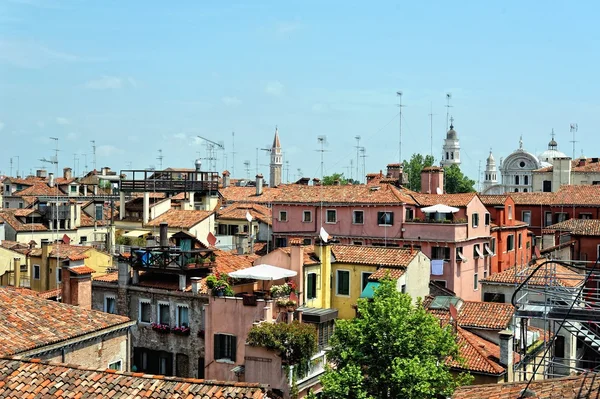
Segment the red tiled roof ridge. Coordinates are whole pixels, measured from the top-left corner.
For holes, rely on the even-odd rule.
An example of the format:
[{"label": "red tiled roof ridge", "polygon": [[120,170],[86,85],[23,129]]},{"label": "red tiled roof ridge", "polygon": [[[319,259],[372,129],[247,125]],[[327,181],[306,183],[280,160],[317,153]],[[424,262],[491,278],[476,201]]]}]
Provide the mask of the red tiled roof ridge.
[{"label": "red tiled roof ridge", "polygon": [[331,246],[332,253],[336,262],[345,263],[352,263],[382,266],[394,266],[407,267],[417,255],[420,251],[408,248],[386,247],[348,245],[336,244]]},{"label": "red tiled roof ridge", "polygon": [[[480,371],[486,372],[492,374],[503,374],[507,369],[491,359],[490,358],[490,352],[481,347],[486,345],[498,347],[497,345],[480,337],[473,333],[466,330],[461,327],[457,327],[457,335],[464,340],[465,343],[470,346],[471,350],[474,350],[484,364],[480,367],[470,366],[466,364],[462,365],[451,359],[450,364],[455,368],[461,368],[466,370],[470,370],[475,372]],[[465,356],[466,349],[462,346],[459,350],[461,356]],[[467,364],[471,360],[475,362],[477,359],[464,359]]]}]

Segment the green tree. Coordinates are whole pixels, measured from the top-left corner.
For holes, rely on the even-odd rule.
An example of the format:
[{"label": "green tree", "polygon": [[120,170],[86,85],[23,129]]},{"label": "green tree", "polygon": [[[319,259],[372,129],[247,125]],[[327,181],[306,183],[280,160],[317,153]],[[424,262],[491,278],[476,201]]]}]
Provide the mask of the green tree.
[{"label": "green tree", "polygon": [[420,175],[423,168],[431,166],[434,164],[434,160],[433,156],[429,155],[424,156],[421,154],[416,153],[411,156],[410,162],[405,160],[403,164],[404,166],[403,170],[408,176],[408,189],[419,192],[421,188],[421,182]]},{"label": "green tree", "polygon": [[351,320],[338,320],[331,342],[331,350],[328,355],[328,360],[335,366],[327,370],[321,379],[324,397],[330,399],[375,399],[392,398],[425,399],[450,396],[456,387],[469,382],[471,378],[468,374],[454,378],[445,362],[448,357],[458,358],[458,346],[450,326],[442,328],[437,318],[427,312],[420,303],[413,305],[410,295],[399,293],[393,281],[386,279],[376,291],[372,301],[359,300],[358,307],[359,317]]},{"label": "green tree", "polygon": [[474,192],[476,191],[474,187],[475,181],[470,179],[462,173],[459,166],[455,164],[445,168],[444,172],[445,187],[445,191],[450,194],[455,193],[463,193]]},{"label": "green tree", "polygon": [[323,185],[334,185],[336,181],[338,181],[339,179],[340,185],[355,184],[359,184],[359,182],[345,177],[343,173],[333,173],[332,175],[324,176],[323,179]]}]

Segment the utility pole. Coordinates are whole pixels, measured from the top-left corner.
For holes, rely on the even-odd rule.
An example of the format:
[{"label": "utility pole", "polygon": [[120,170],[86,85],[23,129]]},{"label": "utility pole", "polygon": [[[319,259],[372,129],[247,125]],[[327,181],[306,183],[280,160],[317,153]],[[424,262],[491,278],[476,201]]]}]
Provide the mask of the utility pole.
[{"label": "utility pole", "polygon": [[401,166],[402,162],[402,109],[403,105],[402,104],[402,93],[401,91],[397,91],[396,93],[399,98],[399,167]]},{"label": "utility pole", "polygon": [[[360,147],[360,151],[361,155],[360,156],[362,159],[362,169],[363,173],[362,175],[365,180],[366,178],[366,162],[365,160],[367,156],[366,153],[366,148],[364,147]],[[366,179],[365,182],[366,184]]]},{"label": "utility pole", "polygon": [[451,93],[447,93],[446,95],[447,105],[446,104],[447,112],[446,118],[447,120],[447,124],[446,131],[450,130],[449,129],[449,111],[452,106],[450,105],[450,101],[452,97],[452,95]]},{"label": "utility pole", "polygon": [[354,180],[353,177],[353,171],[354,167],[353,166],[353,159],[350,159],[350,179],[353,183]]},{"label": "utility pole", "polygon": [[289,160],[286,160],[285,163],[286,182],[287,183],[289,183]]}]

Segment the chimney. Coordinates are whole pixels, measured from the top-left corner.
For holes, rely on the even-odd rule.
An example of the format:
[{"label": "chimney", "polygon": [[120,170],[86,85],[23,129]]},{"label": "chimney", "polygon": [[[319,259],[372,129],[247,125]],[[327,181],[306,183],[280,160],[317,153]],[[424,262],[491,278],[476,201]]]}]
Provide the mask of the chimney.
[{"label": "chimney", "polygon": [[321,277],[320,280],[320,288],[321,296],[320,300],[321,304],[320,308],[331,308],[331,284],[332,280],[331,278],[332,274],[331,259],[331,245],[320,240],[315,246],[315,251],[319,258],[321,271],[320,272]]},{"label": "chimney", "polygon": [[68,266],[62,266],[62,283],[61,292],[62,302],[65,303],[87,309],[91,309],[92,296],[91,293],[91,280],[92,272],[80,274],[71,271]]},{"label": "chimney", "polygon": [[421,193],[427,193],[432,194],[443,193],[444,185],[444,172],[442,168],[438,167],[425,167],[421,172]]},{"label": "chimney", "polygon": [[238,233],[236,236],[236,246],[237,254],[240,255],[248,253],[248,234],[246,233]]},{"label": "chimney", "polygon": [[[298,242],[294,242],[291,246],[290,251],[290,269],[297,272],[297,275],[292,279],[296,284],[297,287],[303,287],[304,285],[303,281],[304,271],[304,250],[300,243],[298,239]],[[299,305],[303,302],[299,295],[298,299],[299,303],[297,304]]]},{"label": "chimney", "polygon": [[505,382],[511,382],[514,380],[513,375],[513,362],[514,358],[513,349],[513,332],[509,330],[504,330],[499,332],[500,340],[500,363],[507,368],[507,372],[505,375]]},{"label": "chimney", "polygon": [[229,187],[230,183],[230,172],[226,170],[222,173],[222,183],[224,188]]},{"label": "chimney", "polygon": [[183,274],[179,274],[179,290],[184,292],[187,287],[187,278],[186,274],[182,273]]},{"label": "chimney", "polygon": [[120,289],[129,285],[130,279],[129,264],[126,262],[119,261],[118,264],[118,285]]},{"label": "chimney", "polygon": [[54,175],[53,173],[49,173],[49,177],[48,184],[49,187],[54,187],[55,183],[54,179]]},{"label": "chimney", "polygon": [[101,168],[101,174],[102,176],[106,176],[110,170],[110,168],[108,167],[105,167]]},{"label": "chimney", "polygon": [[40,276],[40,290],[45,291],[49,289],[49,259],[50,247],[48,239],[41,239],[41,251],[42,251],[41,255]]},{"label": "chimney", "polygon": [[163,247],[167,247],[168,245],[168,224],[164,222],[162,222],[159,227],[160,241],[160,246]]},{"label": "chimney", "polygon": [[38,169],[40,170],[36,170],[36,177],[41,178],[46,178],[47,176],[46,170],[42,169]]},{"label": "chimney", "polygon": [[586,159],[584,158],[580,158],[579,161],[578,166],[581,167],[586,165]]},{"label": "chimney", "polygon": [[14,260],[14,286],[18,288],[19,286],[20,288],[20,276],[21,278],[20,271],[20,266],[21,260],[19,257],[15,257]]},{"label": "chimney", "polygon": [[72,175],[72,169],[70,167],[66,167],[64,168],[63,169],[63,178],[69,180],[67,179],[71,179]]},{"label": "chimney", "polygon": [[263,189],[263,175],[261,174],[257,174],[256,177],[256,195],[258,196],[262,195]]},{"label": "chimney", "polygon": [[336,186],[340,186],[341,184],[340,180],[339,179],[335,179],[337,180],[334,180],[333,185]]},{"label": "chimney", "polygon": [[312,179],[313,185],[314,186],[319,186],[321,185],[321,181],[320,179],[315,177],[315,178]]},{"label": "chimney", "polygon": [[199,277],[192,277],[191,280],[192,289],[192,293],[197,296],[200,292],[200,286],[201,278]]}]

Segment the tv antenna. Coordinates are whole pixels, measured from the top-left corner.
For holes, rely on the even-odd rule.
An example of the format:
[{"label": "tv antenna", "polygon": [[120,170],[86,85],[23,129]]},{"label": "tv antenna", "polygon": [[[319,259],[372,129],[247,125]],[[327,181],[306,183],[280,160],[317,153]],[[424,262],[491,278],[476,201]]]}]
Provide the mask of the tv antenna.
[{"label": "tv antenna", "polygon": [[355,147],[356,149],[356,176],[358,181],[360,181],[359,164],[359,156],[360,142],[361,137],[362,136],[358,135],[354,137],[357,142]]},{"label": "tv antenna", "polygon": [[297,178],[298,176],[297,180],[300,180],[303,176],[303,174],[301,168],[297,168]]},{"label": "tv antenna", "polygon": [[231,175],[234,176],[235,174],[235,153],[236,155],[235,148],[235,132],[232,132],[232,153],[231,151],[232,157],[232,168]]},{"label": "tv antenna", "polygon": [[243,163],[245,168],[247,179],[250,179],[250,162],[249,160],[245,160]]},{"label": "tv antenna", "polygon": [[571,123],[570,126],[570,132],[572,133],[573,137],[572,141],[571,141],[573,145],[573,161],[575,158],[575,147],[576,145],[575,134],[578,130],[578,124],[576,123]]},{"label": "tv antenna", "polygon": [[91,140],[93,153],[93,168],[95,171],[97,167],[96,160],[96,142],[95,140]]},{"label": "tv antenna", "polygon": [[164,158],[162,154],[162,149],[159,149],[158,151],[159,155],[158,155],[157,159],[159,163],[159,170],[163,170],[163,158]]},{"label": "tv antenna", "polygon": [[201,139],[205,142],[206,146],[207,155],[205,159],[209,161],[209,166],[210,170],[215,171],[217,168],[217,151],[219,150],[224,151],[225,148],[223,142],[216,142],[208,139],[201,136],[196,136]]},{"label": "tv antenna", "polygon": [[447,116],[446,114],[447,124],[446,131],[450,130],[449,129],[449,111],[452,106],[450,103],[451,102],[452,94],[450,93],[446,93],[446,97],[447,103],[446,107],[447,109]]},{"label": "tv antenna", "polygon": [[399,168],[402,163],[402,106],[403,108],[402,101],[402,93],[401,91],[397,91],[396,93],[399,98],[399,150]]},{"label": "tv antenna", "polygon": [[317,140],[320,145],[320,149],[316,150],[316,151],[321,153],[320,157],[321,169],[321,179],[323,179],[324,175],[324,154],[327,150],[324,149],[324,146],[328,145],[327,138],[325,135],[322,135],[318,136]]},{"label": "tv antenna", "polygon": [[360,156],[362,159],[362,165],[363,177],[366,178],[366,162],[365,160],[367,156],[366,153],[366,148],[364,147],[360,147]]}]

